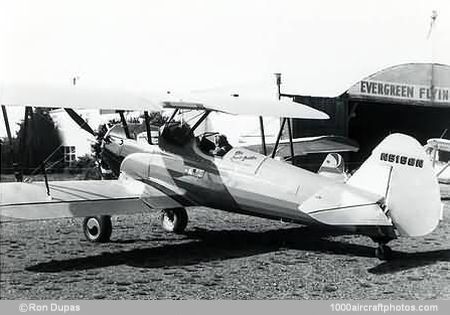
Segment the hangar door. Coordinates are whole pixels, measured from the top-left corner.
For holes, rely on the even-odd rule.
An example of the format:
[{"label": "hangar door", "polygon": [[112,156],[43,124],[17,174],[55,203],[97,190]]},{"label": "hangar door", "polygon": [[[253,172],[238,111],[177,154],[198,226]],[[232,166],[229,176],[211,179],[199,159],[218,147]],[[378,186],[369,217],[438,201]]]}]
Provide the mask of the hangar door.
[{"label": "hangar door", "polygon": [[447,130],[444,137],[450,140],[450,108],[417,106],[382,103],[361,102],[355,103],[351,102],[349,107],[354,109],[350,117],[348,129],[350,138],[355,140],[360,144],[360,151],[352,154],[351,162],[360,162],[366,159],[372,150],[383,138],[392,133],[398,132],[411,135],[423,144],[430,138],[438,138]]},{"label": "hangar door", "polygon": [[427,139],[440,137],[446,129],[449,129],[444,137],[450,139],[450,66],[426,63],[401,65],[385,69],[357,83],[347,91],[348,101],[348,136],[361,144],[360,152],[353,154],[351,159],[353,163],[361,162],[368,156],[373,148],[386,136],[391,133],[399,132],[411,135],[425,145]]}]

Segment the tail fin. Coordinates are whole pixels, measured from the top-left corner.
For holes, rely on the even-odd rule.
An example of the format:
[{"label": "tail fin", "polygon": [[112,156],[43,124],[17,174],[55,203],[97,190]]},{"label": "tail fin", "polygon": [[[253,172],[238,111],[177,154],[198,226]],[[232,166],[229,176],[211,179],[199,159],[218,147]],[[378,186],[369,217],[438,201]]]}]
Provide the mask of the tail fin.
[{"label": "tail fin", "polygon": [[432,232],[438,225],[442,210],[439,185],[431,164],[423,148],[418,141],[411,137],[401,134],[392,134],[384,139],[373,151],[371,155],[351,178],[346,182],[350,185],[384,196],[387,213],[392,220],[400,235],[419,236]]},{"label": "tail fin", "polygon": [[345,165],[344,160],[340,154],[336,153],[329,153],[326,157],[319,169],[318,174],[322,176],[328,177],[336,180],[340,182],[345,182],[347,178],[345,172]]}]

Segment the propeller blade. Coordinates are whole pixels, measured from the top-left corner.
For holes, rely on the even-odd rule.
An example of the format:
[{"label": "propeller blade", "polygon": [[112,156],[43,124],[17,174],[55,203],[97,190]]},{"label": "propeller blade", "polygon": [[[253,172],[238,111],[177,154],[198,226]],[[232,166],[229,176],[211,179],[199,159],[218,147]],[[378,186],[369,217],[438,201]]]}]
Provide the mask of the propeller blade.
[{"label": "propeller blade", "polygon": [[83,118],[72,109],[70,108],[64,108],[67,113],[82,129],[95,136],[96,135],[94,131],[93,130]]}]

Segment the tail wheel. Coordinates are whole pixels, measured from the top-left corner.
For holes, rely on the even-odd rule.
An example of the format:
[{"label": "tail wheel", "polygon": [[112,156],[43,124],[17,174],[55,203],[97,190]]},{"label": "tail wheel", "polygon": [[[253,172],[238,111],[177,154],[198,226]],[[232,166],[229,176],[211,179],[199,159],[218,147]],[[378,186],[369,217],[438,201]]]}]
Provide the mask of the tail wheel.
[{"label": "tail wheel", "polygon": [[97,216],[95,217],[86,217],[83,222],[83,231],[85,236],[88,241],[98,243],[105,242],[109,242],[112,231],[112,225],[110,216]]},{"label": "tail wheel", "polygon": [[178,233],[182,233],[185,229],[187,225],[188,221],[188,216],[186,210],[183,208],[177,208],[173,209],[166,209],[162,211],[160,219],[161,219],[161,225],[164,230],[168,232]]},{"label": "tail wheel", "polygon": [[390,247],[384,244],[380,244],[378,248],[375,249],[375,256],[379,259],[383,261],[387,261],[392,259],[392,251]]}]

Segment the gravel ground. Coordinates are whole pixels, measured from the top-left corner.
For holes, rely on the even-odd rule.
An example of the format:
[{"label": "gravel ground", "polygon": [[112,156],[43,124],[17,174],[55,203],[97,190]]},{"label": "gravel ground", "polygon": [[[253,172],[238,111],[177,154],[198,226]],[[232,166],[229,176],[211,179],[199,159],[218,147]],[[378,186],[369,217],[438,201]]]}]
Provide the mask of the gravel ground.
[{"label": "gravel ground", "polygon": [[1,267],[0,299],[436,299],[450,299],[450,244],[448,234],[450,227],[450,186],[442,186],[445,206],[444,219],[433,233],[425,237],[394,240],[390,244],[394,251],[394,261],[382,262],[372,256],[376,244],[366,237],[350,235],[338,235],[305,227],[202,208],[189,209],[190,222],[185,235],[173,235],[161,231],[157,214],[116,217],[113,221],[114,229],[111,242],[107,244],[92,244],[85,241],[81,229],[81,219],[74,219],[0,224]]}]

